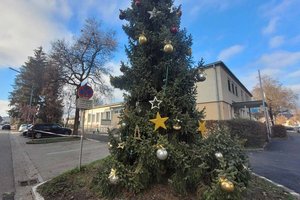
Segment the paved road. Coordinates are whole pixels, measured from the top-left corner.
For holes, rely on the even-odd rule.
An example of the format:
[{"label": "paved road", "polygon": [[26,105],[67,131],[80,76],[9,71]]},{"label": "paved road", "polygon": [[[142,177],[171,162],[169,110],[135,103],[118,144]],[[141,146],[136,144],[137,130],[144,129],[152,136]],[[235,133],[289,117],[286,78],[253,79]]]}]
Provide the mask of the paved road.
[{"label": "paved road", "polygon": [[13,168],[12,155],[10,139],[9,137],[10,131],[8,131],[0,130],[0,199],[2,199],[4,193],[9,192],[7,193],[11,193],[15,191],[14,181]]},{"label": "paved road", "polygon": [[[52,178],[66,171],[74,168],[78,166],[79,160],[80,145],[80,141],[74,141],[54,143],[44,144],[37,144],[31,145],[25,143],[30,139],[22,137],[18,134],[14,134],[14,141],[19,143],[20,147],[28,156],[32,163],[35,167],[43,180],[47,180]],[[106,157],[109,153],[107,145],[107,142],[99,142],[84,140],[83,145],[82,164],[86,164],[96,160]]]},{"label": "paved road", "polygon": [[293,190],[298,193],[300,193],[300,133],[289,133],[289,137],[286,139],[273,139],[270,144],[266,147],[265,151],[250,152],[249,155],[251,165],[254,172],[258,174],[266,177]]}]

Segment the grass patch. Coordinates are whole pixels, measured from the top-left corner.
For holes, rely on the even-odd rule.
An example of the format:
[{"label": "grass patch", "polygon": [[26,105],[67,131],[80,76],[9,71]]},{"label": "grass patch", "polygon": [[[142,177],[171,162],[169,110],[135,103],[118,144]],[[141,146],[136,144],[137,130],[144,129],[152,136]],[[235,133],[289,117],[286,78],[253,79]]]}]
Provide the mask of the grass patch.
[{"label": "grass patch", "polygon": [[40,144],[53,143],[60,142],[73,141],[80,140],[80,138],[78,137],[54,137],[52,138],[47,138],[39,139],[35,139],[25,142],[28,144]]},{"label": "grass patch", "polygon": [[[93,179],[102,169],[103,163],[109,160],[109,156],[104,159],[97,161],[85,166],[83,166],[81,172],[77,168],[64,173],[39,187],[38,188],[38,192],[47,200],[61,200],[65,199],[80,200],[84,199],[87,200],[104,200],[99,192],[97,188],[98,186],[93,184]],[[281,188],[274,185],[256,176],[253,175],[246,192],[243,195],[243,200],[263,199],[266,200],[276,200],[280,199],[289,200],[295,200],[297,199]],[[151,200],[155,199],[164,200],[195,200],[200,198],[195,194],[190,194],[185,197],[180,196],[173,191],[169,185],[157,184],[140,194],[136,195],[126,192],[120,194],[118,199],[122,199],[127,200],[131,199],[140,200]]]}]

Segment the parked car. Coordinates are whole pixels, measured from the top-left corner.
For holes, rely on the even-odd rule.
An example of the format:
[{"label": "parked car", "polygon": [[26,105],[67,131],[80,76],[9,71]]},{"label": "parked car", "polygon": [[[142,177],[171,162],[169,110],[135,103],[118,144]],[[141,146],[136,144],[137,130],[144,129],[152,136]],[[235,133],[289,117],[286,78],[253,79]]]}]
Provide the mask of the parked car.
[{"label": "parked car", "polygon": [[23,132],[27,130],[28,128],[32,126],[32,124],[21,124],[18,130],[19,132]]},{"label": "parked car", "polygon": [[30,137],[37,138],[48,137],[52,137],[59,136],[54,134],[59,134],[70,135],[72,132],[72,130],[68,128],[65,128],[58,124],[50,123],[46,123],[48,124],[36,124],[29,128],[27,132],[27,136]]},{"label": "parked car", "polygon": [[11,126],[8,124],[6,124],[2,126],[2,130],[11,130]]},{"label": "parked car", "polygon": [[28,129],[30,129],[33,125],[31,123],[29,127],[28,125],[28,128],[23,131],[22,130],[22,135],[25,136],[27,136]]}]

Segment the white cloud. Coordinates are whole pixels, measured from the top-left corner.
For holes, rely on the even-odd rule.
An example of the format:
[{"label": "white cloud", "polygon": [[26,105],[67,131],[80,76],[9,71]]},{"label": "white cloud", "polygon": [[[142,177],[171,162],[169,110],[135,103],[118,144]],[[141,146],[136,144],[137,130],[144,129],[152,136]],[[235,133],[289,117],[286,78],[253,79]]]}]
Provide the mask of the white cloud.
[{"label": "white cloud", "polygon": [[1,31],[0,50],[0,58],[1,62],[0,67],[15,66],[21,66],[27,59],[27,57],[33,54],[33,50],[40,46],[42,46],[47,49],[50,45],[50,41],[63,37],[69,34],[62,24],[62,20],[71,17],[72,13],[68,5],[57,0],[53,1],[27,0],[28,1],[10,0],[2,0],[0,10],[1,15],[0,26]]},{"label": "white cloud", "polygon": [[8,116],[7,110],[8,112],[9,109],[9,105],[8,107],[9,103],[9,102],[4,100],[0,100],[0,116],[4,117],[2,116]]},{"label": "white cloud", "polygon": [[281,46],[283,43],[284,45],[285,40],[284,36],[275,36],[271,38],[269,42],[270,49],[271,48],[275,48]]},{"label": "white cloud", "polygon": [[300,78],[300,70],[296,70],[298,71],[291,72],[291,73],[286,76],[289,78]]},{"label": "white cloud", "polygon": [[229,59],[235,55],[242,52],[244,50],[244,46],[240,45],[234,45],[221,51],[218,56],[218,60],[220,60],[224,61]]},{"label": "white cloud", "polygon": [[182,0],[178,0],[174,2],[177,5],[182,4],[187,7],[190,8],[188,14],[195,15],[196,15],[205,9],[206,11],[213,9],[213,10],[222,11],[229,9],[237,3],[241,2],[241,0],[221,0],[223,1],[217,0],[202,0],[196,3],[194,2],[196,1]]},{"label": "white cloud", "polygon": [[287,85],[286,87],[291,89],[297,96],[298,94],[298,102],[297,102],[299,109],[300,107],[300,84],[295,84],[293,85]]},{"label": "white cloud", "polygon": [[280,51],[272,53],[268,54],[265,54],[261,56],[257,63],[258,66],[262,68],[273,68],[271,69],[277,68],[288,67],[292,65],[296,64],[300,62],[300,51],[296,52]]},{"label": "white cloud", "polygon": [[266,34],[270,34],[274,32],[275,32],[279,18],[277,17],[273,18],[269,21],[269,22],[267,26],[263,28],[262,33],[266,35]]}]

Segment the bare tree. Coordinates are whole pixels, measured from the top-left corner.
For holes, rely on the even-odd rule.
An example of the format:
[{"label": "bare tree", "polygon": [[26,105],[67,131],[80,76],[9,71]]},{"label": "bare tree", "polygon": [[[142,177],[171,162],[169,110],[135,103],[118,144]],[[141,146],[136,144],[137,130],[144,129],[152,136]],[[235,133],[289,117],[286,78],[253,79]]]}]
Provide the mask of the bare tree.
[{"label": "bare tree", "polygon": [[[115,51],[117,45],[114,31],[104,31],[100,29],[100,25],[95,19],[88,19],[82,29],[79,37],[74,37],[73,42],[70,44],[63,40],[58,40],[52,44],[52,49],[51,58],[61,67],[61,71],[64,82],[75,87],[76,100],[79,98],[77,92],[79,88],[83,83],[90,82],[97,85],[97,90],[103,94],[106,94],[109,90],[109,86],[105,82],[103,76],[109,74],[109,68],[105,64],[111,57],[113,51]],[[76,107],[74,129],[73,133],[77,135],[79,123],[79,109]]]},{"label": "bare tree", "polygon": [[[280,113],[284,111],[289,110],[295,109],[297,104],[296,104],[298,97],[291,89],[285,87],[277,80],[265,75],[266,76],[262,76],[263,91],[265,92],[266,100],[266,101],[268,105],[271,118],[272,122],[274,122],[274,121],[273,117],[277,117]],[[258,100],[262,99],[261,95],[260,86],[258,82],[257,85],[253,88],[252,93],[254,98]]]}]

